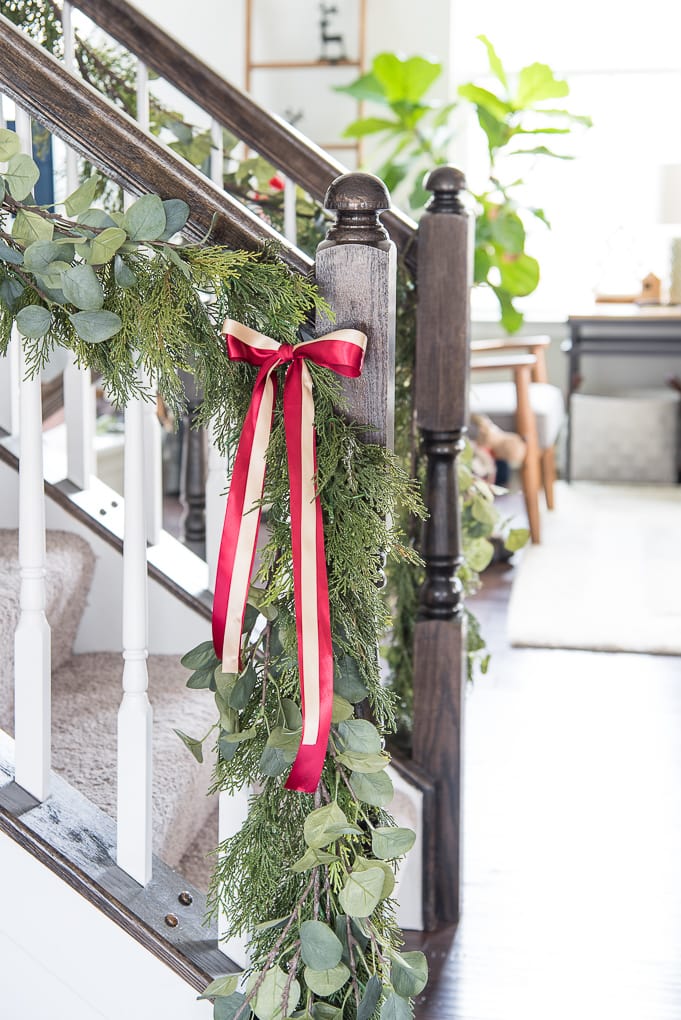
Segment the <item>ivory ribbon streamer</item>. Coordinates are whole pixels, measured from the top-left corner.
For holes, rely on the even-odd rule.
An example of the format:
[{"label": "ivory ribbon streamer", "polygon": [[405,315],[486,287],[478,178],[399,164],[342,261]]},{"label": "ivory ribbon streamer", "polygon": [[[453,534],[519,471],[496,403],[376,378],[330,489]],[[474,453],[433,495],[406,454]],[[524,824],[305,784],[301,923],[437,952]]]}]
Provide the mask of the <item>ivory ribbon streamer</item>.
[{"label": "ivory ribbon streamer", "polygon": [[242,628],[256,548],[267,455],[276,396],[275,368],[286,363],[283,404],[289,470],[294,587],[299,669],[303,712],[302,741],[285,787],[304,792],[314,792],[320,779],[327,748],[333,700],[333,658],[321,503],[314,487],[317,467],[312,381],[306,359],[353,379],[361,374],[367,336],[357,330],[342,329],[294,346],[286,345],[228,318],[222,326],[230,359],[248,362],[260,367],[237,449],[227,504],[218,561],[212,619],[214,648],[225,672],[239,673]]}]

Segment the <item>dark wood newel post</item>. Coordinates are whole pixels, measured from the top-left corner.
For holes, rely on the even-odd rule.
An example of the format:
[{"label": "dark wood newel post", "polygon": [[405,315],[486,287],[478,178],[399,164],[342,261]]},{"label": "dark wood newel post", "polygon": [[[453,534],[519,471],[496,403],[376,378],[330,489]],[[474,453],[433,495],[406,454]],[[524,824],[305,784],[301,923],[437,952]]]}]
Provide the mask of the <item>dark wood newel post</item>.
[{"label": "dark wood newel post", "polygon": [[191,372],[180,372],[184,383],[187,409],[183,419],[182,450],[180,474],[180,500],[183,507],[182,526],[184,543],[199,555],[203,556],[205,552],[206,527],[205,504],[206,464],[206,450],[207,434],[204,428],[198,429],[194,427],[198,410],[202,399],[202,393],[197,389],[195,378]]},{"label": "dark wood newel post", "polygon": [[460,583],[455,574],[462,559],[456,459],[463,446],[468,416],[470,251],[470,220],[457,195],[466,186],[462,172],[445,165],[429,173],[425,186],[434,193],[419,226],[418,255],[418,293],[415,400],[418,426],[427,463],[425,500],[430,515],[423,528],[421,548],[427,575],[420,595],[418,620],[415,628],[413,758],[434,780],[436,792],[435,824],[424,833],[424,922],[428,930],[458,921],[460,915],[461,831],[461,765],[463,690],[465,682],[465,631]]}]

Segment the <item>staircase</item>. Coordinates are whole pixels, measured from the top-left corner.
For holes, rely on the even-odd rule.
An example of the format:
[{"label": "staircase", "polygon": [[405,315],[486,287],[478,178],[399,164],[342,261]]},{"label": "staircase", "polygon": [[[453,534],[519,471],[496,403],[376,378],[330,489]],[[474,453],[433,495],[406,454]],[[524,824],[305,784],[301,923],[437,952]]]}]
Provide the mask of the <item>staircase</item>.
[{"label": "staircase", "polygon": [[[0,619],[2,649],[11,650],[24,588],[36,596],[44,569],[45,616],[52,629],[52,672],[13,671],[8,653],[0,664],[0,751],[0,865],[16,876],[17,895],[0,915],[0,958],[9,939],[18,975],[28,972],[24,956],[39,957],[37,988],[50,988],[50,974],[59,973],[64,1017],[174,1017],[207,1016],[210,1006],[191,995],[234,965],[216,947],[217,928],[202,928],[204,897],[173,870],[176,866],[205,886],[205,851],[216,844],[215,805],[206,795],[211,767],[197,765],[172,730],[176,726],[202,736],[214,721],[211,699],[186,690],[179,655],[208,636],[211,554],[207,567],[160,530],[153,509],[159,498],[144,469],[158,457],[153,424],[133,401],[126,414],[126,499],[97,482],[87,470],[89,379],[71,364],[65,373],[66,461],[57,467],[43,452],[38,383],[21,380],[21,427],[17,411],[20,368],[9,359],[0,369],[0,523],[0,589],[9,610]],[[30,133],[29,114],[133,195],[184,196],[192,209],[185,236],[197,241],[212,223],[215,242],[252,249],[274,241],[292,271],[315,274],[340,323],[360,324],[370,339],[365,373],[350,397],[350,413],[390,437],[394,331],[394,252],[358,174],[333,207],[339,217],[316,263],[221,189],[221,152],[209,178],[196,172],[0,17],[0,91],[13,97]],[[420,285],[430,296],[424,331],[433,345],[428,355],[437,376],[439,351],[457,350],[457,401],[449,387],[421,395],[429,475],[427,494],[437,525],[424,542],[429,594],[421,609],[417,661],[423,693],[416,707],[421,759],[396,761],[403,812],[421,828],[422,872],[409,880],[427,928],[458,918],[460,700],[464,639],[458,597],[451,584],[458,557],[455,466],[464,420],[467,327],[466,224],[451,178],[436,191],[434,235],[455,245],[453,263],[423,241],[419,255]],[[219,127],[231,129],[319,200],[341,167],[189,54],[123,0],[100,4],[79,0],[76,4],[139,56],[142,81],[148,68],[159,72],[207,109]],[[38,932],[23,920],[25,896],[59,905],[59,917],[79,919],[59,937]],[[105,953],[92,950],[98,939],[118,941],[115,952],[129,962],[130,989],[116,988],[104,1003],[96,990],[112,980]],[[134,725],[115,738],[121,699],[122,652],[139,665],[148,651],[146,680],[123,685],[123,705],[134,706]],[[411,220],[392,210],[383,218],[405,259],[416,265],[416,234]],[[220,796],[220,838],[238,825],[242,804]],[[29,1020],[43,1017],[16,979],[16,1015]],[[225,467],[213,458],[207,490],[220,493]],[[218,532],[221,504],[208,501],[208,538]],[[22,692],[14,747],[13,682]],[[31,497],[20,502],[16,470],[19,466]],[[148,635],[134,606],[148,605]],[[84,969],[89,977],[82,995],[74,990]],[[81,898],[96,907],[95,914],[81,915]],[[17,525],[25,548],[17,567]],[[46,557],[42,519],[43,490],[47,533]],[[451,278],[461,282],[453,302]],[[49,781],[50,754],[57,777]],[[6,509],[21,506],[18,520]]]}]

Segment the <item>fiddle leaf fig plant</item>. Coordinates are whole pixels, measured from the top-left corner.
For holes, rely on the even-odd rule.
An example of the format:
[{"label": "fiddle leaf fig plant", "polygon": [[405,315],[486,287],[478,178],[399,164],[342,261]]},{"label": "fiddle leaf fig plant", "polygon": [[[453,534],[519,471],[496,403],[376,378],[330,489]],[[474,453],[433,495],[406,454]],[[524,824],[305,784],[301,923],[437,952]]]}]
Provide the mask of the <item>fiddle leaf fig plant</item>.
[{"label": "fiddle leaf fig plant", "polygon": [[419,56],[404,58],[390,52],[377,55],[369,72],[337,90],[378,105],[387,111],[384,117],[366,116],[352,122],[343,134],[355,139],[373,136],[388,153],[375,171],[393,188],[407,183],[411,209],[418,213],[429,197],[422,184],[424,174],[436,164],[447,162],[459,115],[472,106],[486,139],[489,158],[488,182],[479,192],[472,192],[476,205],[474,284],[490,286],[498,301],[502,326],[510,333],[517,331],[524,321],[515,300],[531,294],[539,284],[540,270],[537,260],[525,251],[526,223],[535,220],[549,226],[544,210],[527,204],[519,197],[526,182],[518,173],[518,157],[571,159],[569,155],[550,146],[557,137],[569,135],[577,125],[590,126],[590,119],[546,104],[569,96],[568,82],[558,78],[547,64],[535,62],[524,67],[516,74],[508,73],[491,42],[484,36],[478,37],[486,49],[493,86],[486,88],[472,82],[459,86],[456,100],[444,104],[428,98],[428,92],[442,74],[442,64]]}]

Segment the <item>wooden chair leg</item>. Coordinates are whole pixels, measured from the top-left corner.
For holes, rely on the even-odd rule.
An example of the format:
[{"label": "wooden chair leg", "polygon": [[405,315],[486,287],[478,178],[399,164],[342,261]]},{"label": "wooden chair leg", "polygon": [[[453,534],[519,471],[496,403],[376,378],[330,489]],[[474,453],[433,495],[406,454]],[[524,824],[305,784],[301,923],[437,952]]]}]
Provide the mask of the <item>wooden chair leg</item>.
[{"label": "wooden chair leg", "polygon": [[539,490],[541,474],[540,457],[535,416],[530,403],[529,389],[531,376],[529,366],[520,366],[514,370],[517,399],[516,423],[518,432],[525,440],[527,444],[526,456],[521,471],[521,477],[532,543],[539,544],[540,540]]},{"label": "wooden chair leg", "polygon": [[555,448],[552,446],[542,450],[541,455],[542,477],[547,507],[549,510],[553,510],[555,505],[554,498],[554,484],[556,476],[555,457]]}]

